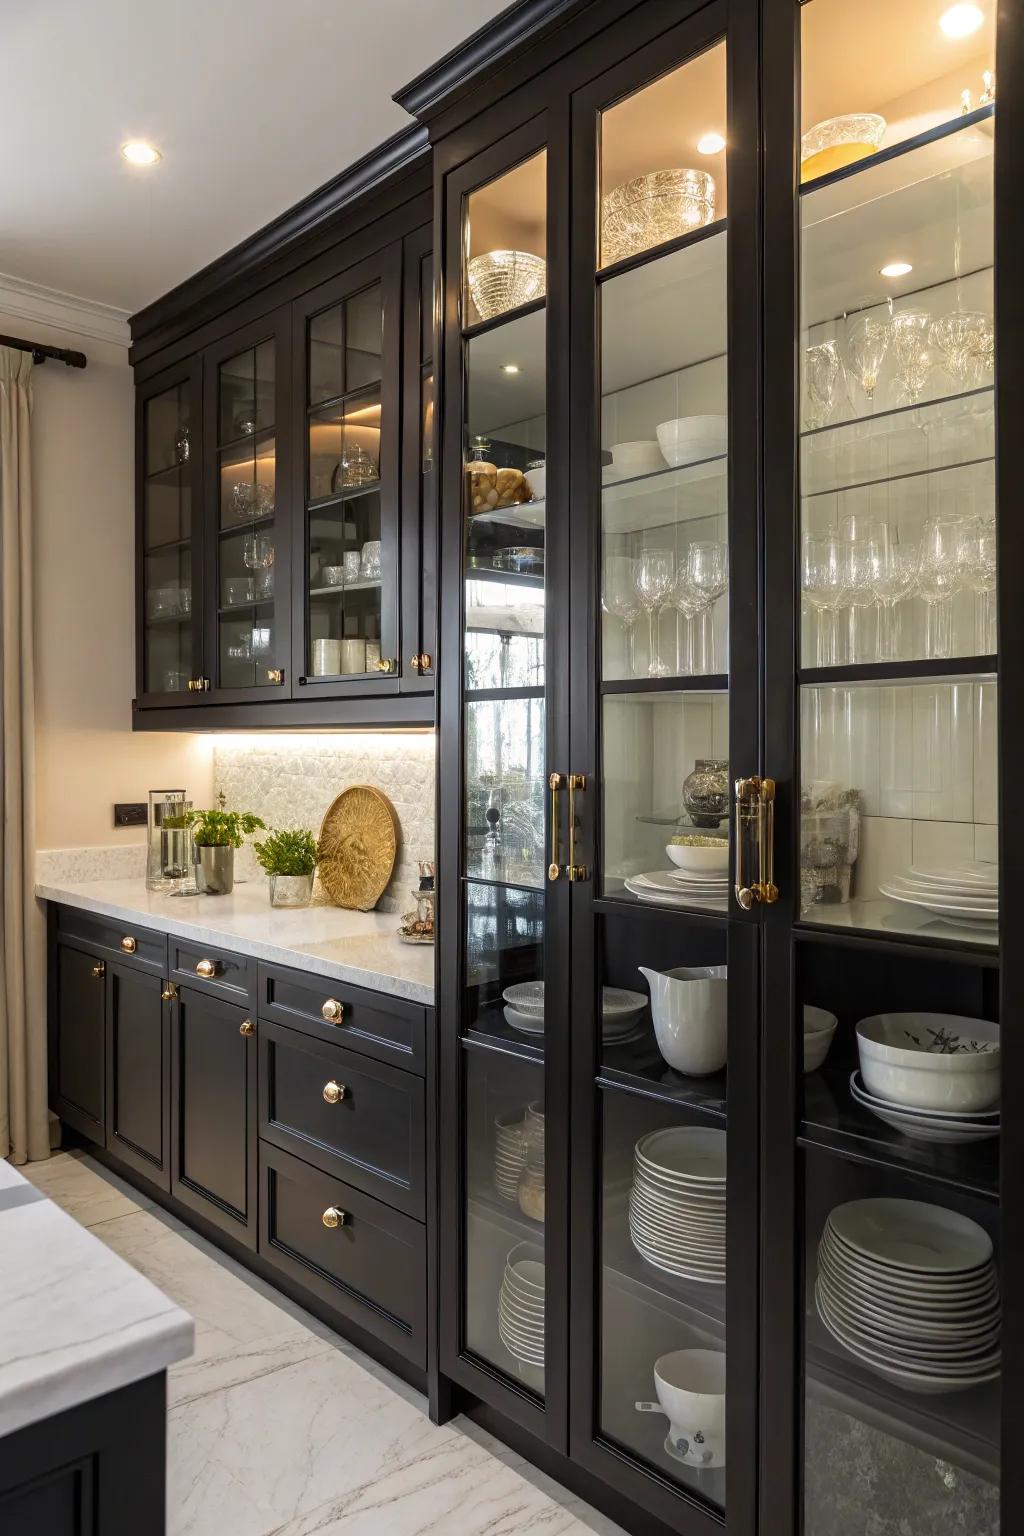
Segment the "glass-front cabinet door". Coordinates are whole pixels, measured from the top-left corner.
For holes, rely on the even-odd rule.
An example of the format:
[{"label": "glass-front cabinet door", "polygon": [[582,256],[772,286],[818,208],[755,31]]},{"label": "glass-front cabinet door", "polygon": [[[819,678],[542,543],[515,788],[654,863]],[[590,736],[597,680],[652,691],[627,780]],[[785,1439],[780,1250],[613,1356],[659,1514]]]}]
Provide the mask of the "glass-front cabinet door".
[{"label": "glass-front cabinet door", "polygon": [[207,507],[206,549],[209,589],[206,601],[206,687],[212,693],[225,700],[279,696],[287,688],[288,636],[289,518],[287,513],[289,428],[287,410],[290,365],[290,337],[286,310],[279,311],[226,339],[205,354],[205,392]]},{"label": "glass-front cabinet door", "polygon": [[189,360],[179,368],[160,375],[138,390],[137,501],[140,509],[137,540],[139,615],[138,630],[137,689],[140,698],[168,702],[165,696],[195,693],[202,676],[201,416],[202,372],[195,360]]},{"label": "glass-front cabinet door", "polygon": [[301,512],[296,545],[293,642],[300,683],[308,694],[343,696],[371,688],[376,692],[397,690],[401,661],[399,647],[399,463],[401,250],[397,245],[342,274],[294,306],[293,337],[302,382],[298,384]]}]

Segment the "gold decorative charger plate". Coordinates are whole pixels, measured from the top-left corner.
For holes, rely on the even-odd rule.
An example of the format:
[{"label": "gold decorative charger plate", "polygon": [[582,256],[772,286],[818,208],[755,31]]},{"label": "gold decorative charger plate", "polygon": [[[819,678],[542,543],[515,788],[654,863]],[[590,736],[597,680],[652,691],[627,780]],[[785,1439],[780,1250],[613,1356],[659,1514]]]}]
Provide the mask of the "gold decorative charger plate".
[{"label": "gold decorative charger plate", "polygon": [[321,825],[319,875],[323,887],[332,902],[339,907],[368,911],[375,906],[392,878],[398,845],[398,821],[391,803],[385,795],[370,786],[355,785],[345,789],[331,804]]}]

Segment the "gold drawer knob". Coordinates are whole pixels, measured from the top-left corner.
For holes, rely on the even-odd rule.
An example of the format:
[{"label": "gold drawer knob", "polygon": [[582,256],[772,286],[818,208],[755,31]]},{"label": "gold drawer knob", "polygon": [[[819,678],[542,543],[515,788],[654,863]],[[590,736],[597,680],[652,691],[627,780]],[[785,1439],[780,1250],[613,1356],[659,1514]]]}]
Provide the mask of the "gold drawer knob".
[{"label": "gold drawer knob", "polygon": [[345,1211],[333,1206],[329,1206],[323,1213],[322,1218],[322,1222],[325,1228],[334,1229],[344,1224],[347,1218]]},{"label": "gold drawer knob", "polygon": [[342,1022],[344,1014],[344,1009],[341,1002],[330,997],[323,1004],[321,1010],[322,1019],[327,1022],[337,1024]]},{"label": "gold drawer knob", "polygon": [[256,1027],[252,1020],[247,1018],[239,1025],[239,1033],[243,1036],[248,1037],[254,1035],[256,1031]]},{"label": "gold drawer knob", "polygon": [[337,1104],[346,1097],[347,1091],[346,1086],[330,1079],[323,1087],[322,1094],[324,1101],[328,1104]]},{"label": "gold drawer knob", "polygon": [[91,967],[91,975],[95,978],[103,978],[105,975],[105,963],[102,961],[98,961]]},{"label": "gold drawer knob", "polygon": [[137,942],[135,938],[129,935],[125,935],[120,942],[120,946],[122,951],[129,954],[135,953],[137,946]]},{"label": "gold drawer knob", "polygon": [[217,963],[209,959],[205,958],[198,961],[195,966],[195,974],[199,977],[205,979],[211,979],[215,977],[217,973]]},{"label": "gold drawer knob", "polygon": [[381,657],[376,663],[376,669],[380,672],[386,674],[390,674],[398,671],[398,666],[397,659]]},{"label": "gold drawer knob", "polygon": [[410,663],[414,671],[422,673],[430,670],[432,663],[432,658],[430,654],[426,653],[420,653],[410,657]]},{"label": "gold drawer knob", "polygon": [[161,992],[161,999],[166,1002],[173,1001],[177,996],[177,987],[172,983],[168,983]]}]

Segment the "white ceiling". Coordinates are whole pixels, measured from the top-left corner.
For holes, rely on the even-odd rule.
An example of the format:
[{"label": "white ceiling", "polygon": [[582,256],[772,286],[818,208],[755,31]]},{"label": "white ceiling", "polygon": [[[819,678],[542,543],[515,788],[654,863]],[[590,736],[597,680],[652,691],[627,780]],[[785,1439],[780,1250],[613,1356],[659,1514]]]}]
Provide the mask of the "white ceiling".
[{"label": "white ceiling", "polygon": [[[505,7],[507,0],[379,0],[361,7],[342,0],[62,0],[1,0],[0,41],[4,80],[0,108],[0,272],[131,312],[159,297],[411,122],[390,96]],[[159,166],[140,171],[123,162],[119,146],[129,138],[149,138],[165,155]]]}]

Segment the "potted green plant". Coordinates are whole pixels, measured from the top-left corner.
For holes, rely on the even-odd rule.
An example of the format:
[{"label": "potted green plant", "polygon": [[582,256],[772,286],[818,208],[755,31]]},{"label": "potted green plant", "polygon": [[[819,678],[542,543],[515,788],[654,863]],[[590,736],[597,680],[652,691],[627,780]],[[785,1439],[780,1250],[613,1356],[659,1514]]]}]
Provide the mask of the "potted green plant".
[{"label": "potted green plant", "polygon": [[265,841],[253,844],[256,856],[261,866],[270,878],[270,902],[273,907],[303,907],[311,902],[314,875],[318,859],[318,846],[313,833],[305,828],[273,830]]},{"label": "potted green plant", "polygon": [[197,854],[196,871],[196,883],[200,894],[228,894],[234,889],[234,851],[242,846],[244,836],[265,828],[265,823],[252,812],[227,811],[222,807],[212,810],[192,811],[188,813]]}]

